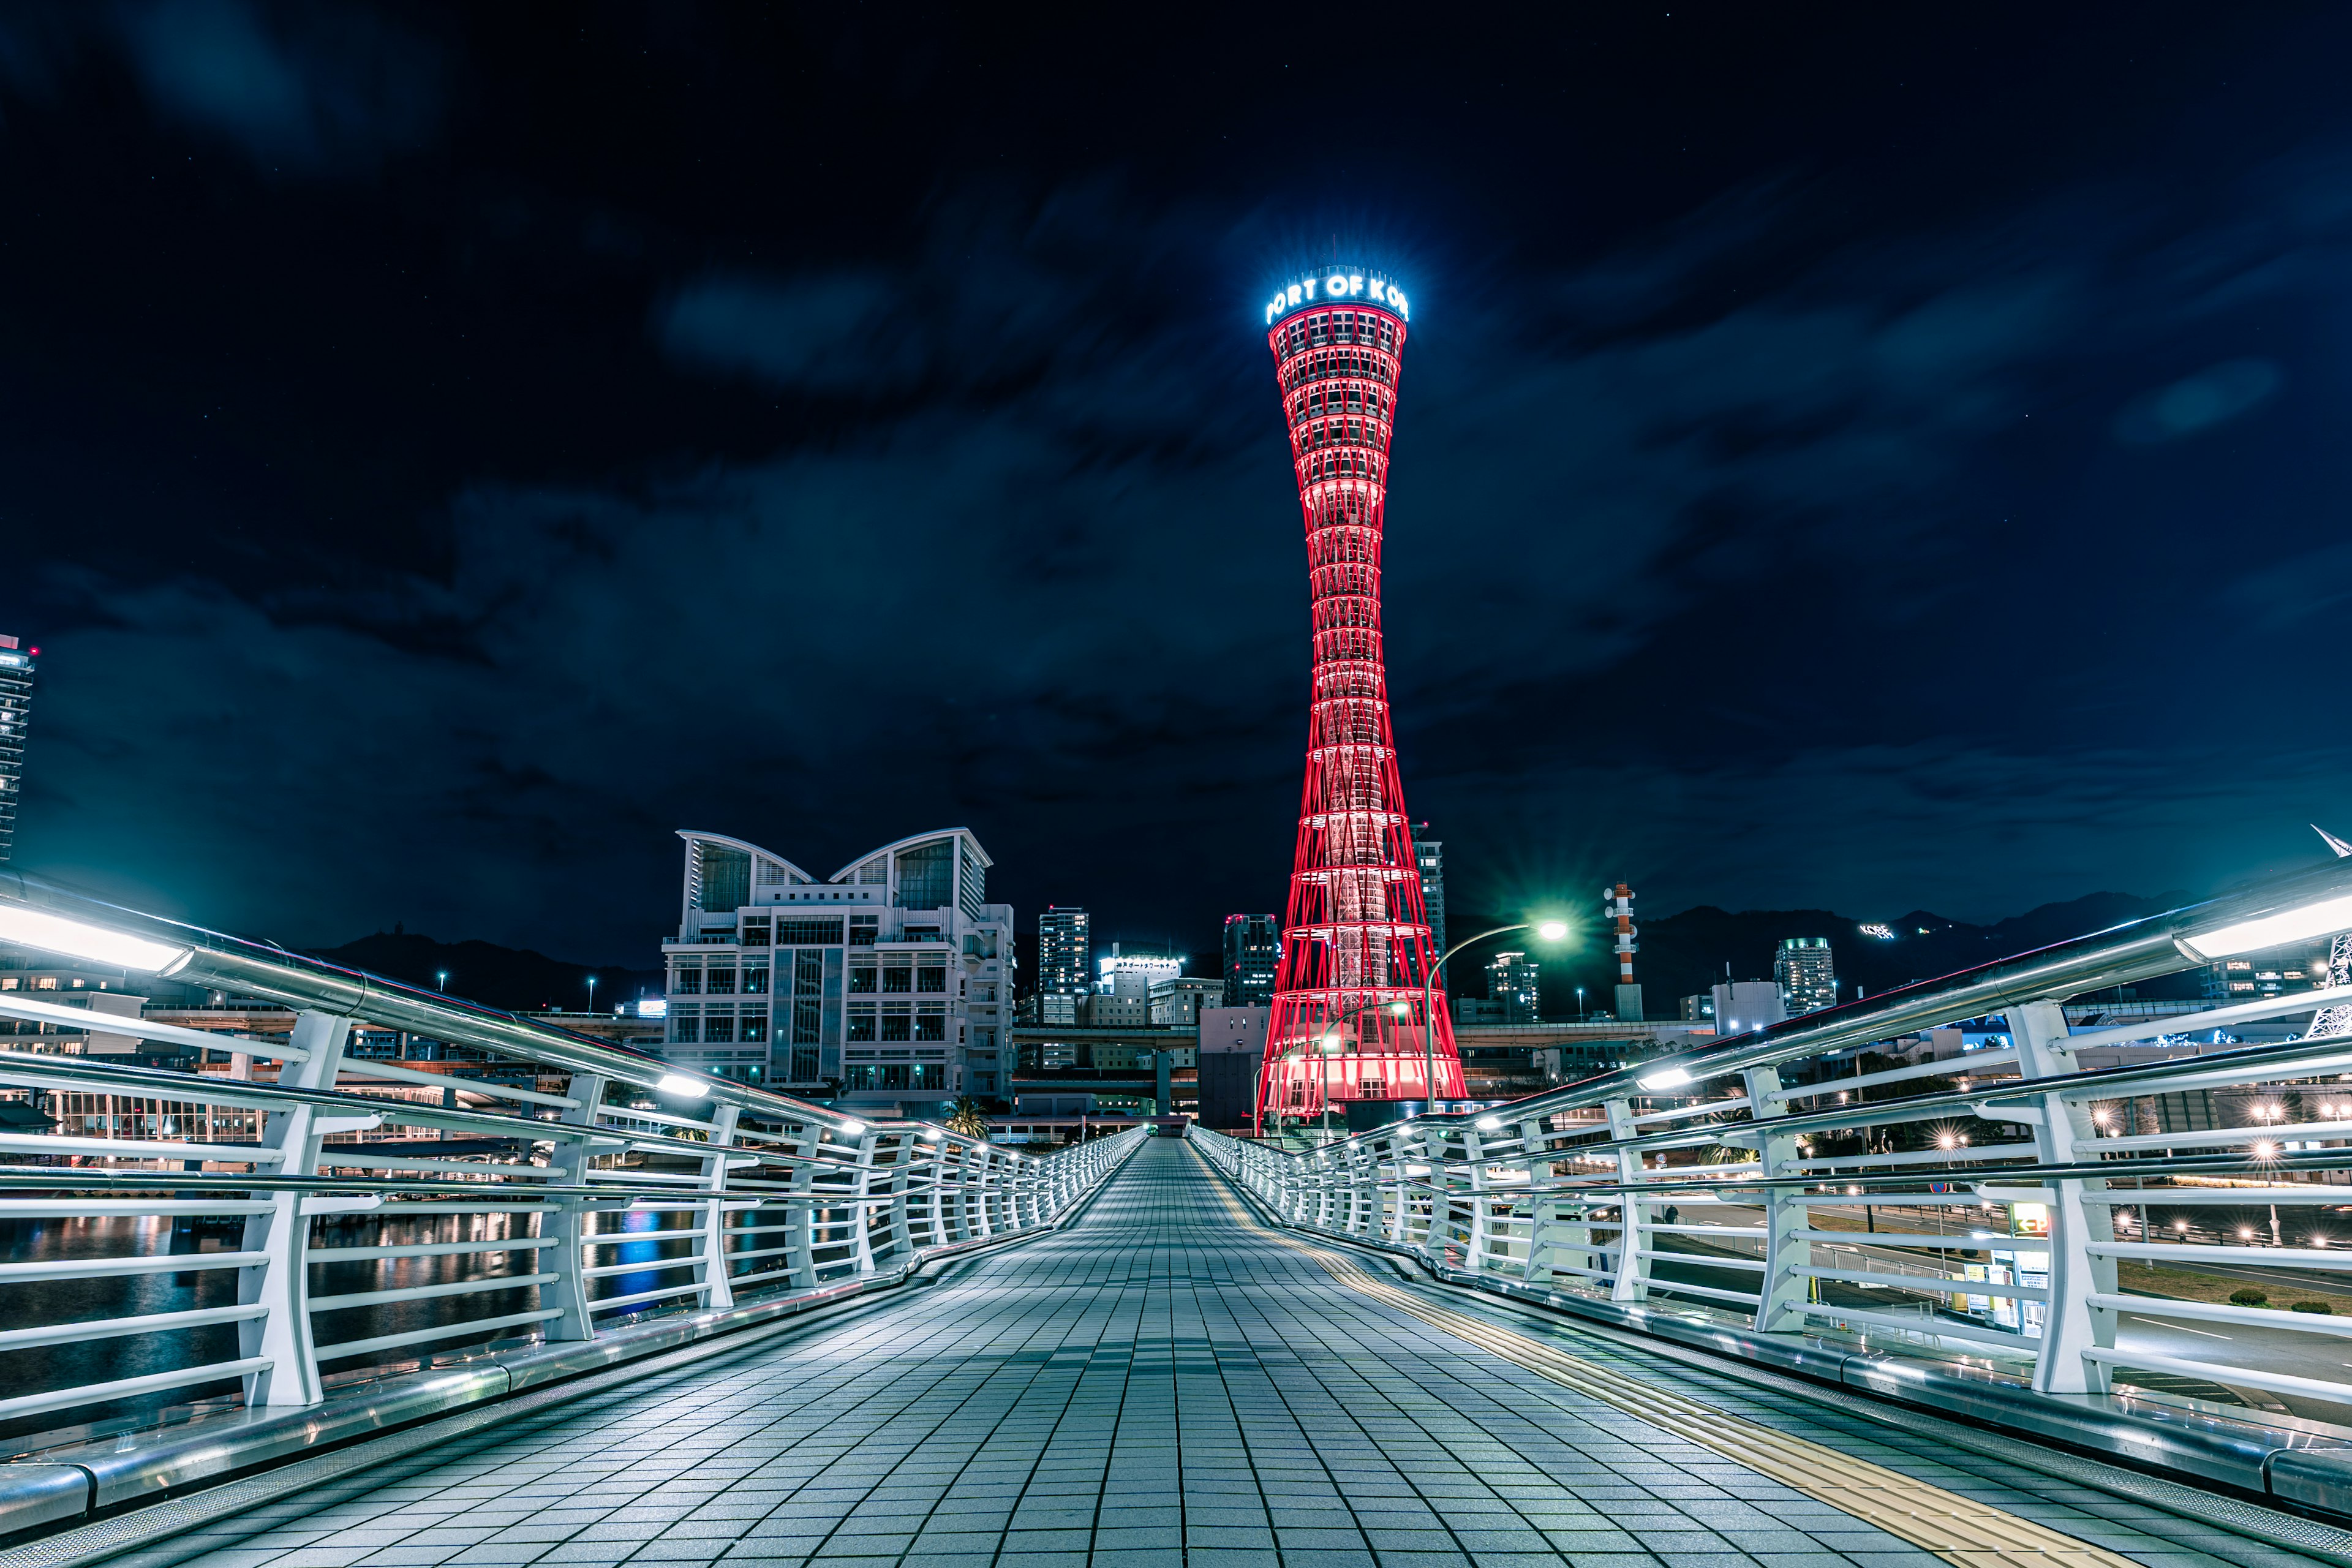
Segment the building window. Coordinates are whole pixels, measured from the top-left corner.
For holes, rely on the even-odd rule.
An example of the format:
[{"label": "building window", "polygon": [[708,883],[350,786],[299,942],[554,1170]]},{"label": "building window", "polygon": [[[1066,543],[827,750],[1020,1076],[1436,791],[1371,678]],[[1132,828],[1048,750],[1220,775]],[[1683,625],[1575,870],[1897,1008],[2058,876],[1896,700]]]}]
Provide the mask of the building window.
[{"label": "building window", "polygon": [[770,943],[771,923],[769,918],[746,916],[741,924],[740,944],[749,947],[766,947]]},{"label": "building window", "polygon": [[741,972],[741,992],[746,994],[766,994],[769,988],[770,970],[766,964],[745,967]]},{"label": "building window", "polygon": [[814,1048],[795,1048],[792,1051],[791,1065],[792,1081],[805,1084],[818,1082],[819,1064],[819,1052]]},{"label": "building window", "polygon": [[914,1039],[920,1041],[942,1041],[946,1038],[944,1013],[928,1010],[917,1016]]},{"label": "building window", "polygon": [[992,1051],[996,1045],[996,1031],[992,1027],[975,1027],[971,1032],[971,1044],[976,1048],[986,1051]]},{"label": "building window", "polygon": [[893,954],[892,958],[895,962],[886,963],[881,971],[881,987],[884,993],[906,994],[912,991],[912,970],[903,956]]},{"label": "building window", "polygon": [[898,887],[897,908],[934,910],[952,904],[956,840],[942,837],[901,851],[897,855]]},{"label": "building window", "polygon": [[793,1005],[793,1043],[796,1046],[814,1046],[821,1043],[821,1004],[814,1000],[796,1000]]},{"label": "building window", "polygon": [[768,1014],[763,1010],[743,1012],[739,1018],[739,1040],[748,1044],[764,1044],[768,1037]]},{"label": "building window", "polygon": [[849,921],[848,946],[871,948],[876,944],[878,929],[878,916],[867,915],[852,915]]},{"label": "building window", "polygon": [[879,1069],[880,1087],[885,1089],[904,1089],[910,1087],[910,1066],[906,1064],[883,1065]]},{"label": "building window", "polygon": [[775,945],[821,946],[836,945],[842,941],[842,924],[838,916],[831,919],[779,921],[775,928]]},{"label": "building window", "polygon": [[900,1010],[884,1015],[881,1019],[880,1038],[885,1041],[908,1041],[911,1037],[911,1019],[907,1012]]},{"label": "building window", "polygon": [[670,1022],[671,1038],[676,1043],[695,1043],[700,1039],[700,1019],[697,1015],[690,1013],[673,1013]]},{"label": "building window", "polygon": [[862,1005],[851,1004],[848,1013],[846,1038],[850,1041],[871,1041],[877,1038],[877,1018],[871,1004]]},{"label": "building window", "polygon": [[708,970],[706,986],[708,993],[714,994],[731,994],[735,993],[737,971],[733,968],[714,966]]},{"label": "building window", "polygon": [[919,992],[939,994],[944,993],[946,989],[947,972],[943,966],[928,966],[918,969],[916,976],[916,988]]},{"label": "building window", "polygon": [[735,1019],[732,1013],[707,1014],[704,1023],[704,1043],[731,1043],[735,1037]]},{"label": "building window", "polygon": [[946,1069],[944,1064],[928,1063],[916,1065],[913,1070],[912,1089],[942,1093],[946,1087]]},{"label": "building window", "polygon": [[671,994],[699,994],[702,987],[702,970],[698,967],[681,967],[673,973],[669,990]]},{"label": "building window", "polygon": [[821,952],[804,951],[795,954],[793,971],[794,978],[793,984],[795,995],[809,996],[821,994],[823,981],[824,956]]}]

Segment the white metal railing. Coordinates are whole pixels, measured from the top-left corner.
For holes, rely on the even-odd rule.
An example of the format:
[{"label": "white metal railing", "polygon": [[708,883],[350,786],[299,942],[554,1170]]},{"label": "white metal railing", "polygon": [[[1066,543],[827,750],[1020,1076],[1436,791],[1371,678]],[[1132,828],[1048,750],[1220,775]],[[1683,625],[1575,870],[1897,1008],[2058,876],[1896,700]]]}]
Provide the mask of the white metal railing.
[{"label": "white metal railing", "polygon": [[[2075,1055],[2085,1047],[2179,1041],[2352,998],[2346,985],[2070,1035],[2064,997],[2352,925],[2352,869],[2341,862],[2217,900],[1474,1113],[1426,1114],[1299,1152],[1201,1131],[1202,1150],[1292,1226],[1408,1248],[1444,1268],[1622,1301],[1671,1300],[1771,1334],[1847,1333],[2004,1354],[2044,1394],[2100,1393],[2136,1372],[2186,1375],[2352,1408],[2345,1342],[2351,1332],[2352,1206],[2352,1036],[2243,1045],[2223,1034],[2203,1053],[2084,1071]],[[1926,1026],[1999,1015],[2012,1043],[1937,1061],[1900,1061],[1882,1043]],[[2196,1324],[2270,1330],[2253,1349]]]},{"label": "white metal railing", "polygon": [[[146,1336],[142,1364],[183,1363],[131,1376],[20,1383],[0,1396],[0,1421],[12,1422],[234,1379],[250,1405],[315,1405],[331,1382],[490,1338],[589,1341],[649,1311],[725,1310],[744,1299],[895,1274],[929,1252],[1038,1232],[1058,1221],[1147,1135],[1141,1127],[1042,1157],[921,1122],[875,1121],[737,1083],[681,1073],[656,1058],[311,962],[237,944],[226,955],[282,990],[331,1005],[299,1010],[289,1037],[226,1037],[108,1015],[105,1032],[235,1052],[276,1078],[167,1071],[80,1057],[0,1049],[0,1089],[99,1094],[247,1115],[259,1135],[247,1143],[146,1136],[0,1135],[0,1219],[74,1223],[79,1254],[0,1263],[0,1352]],[[406,1070],[344,1057],[355,1022],[415,1026],[423,1020],[436,1037],[494,1054],[469,1068],[564,1076],[563,1092]],[[125,1282],[120,1311],[79,1318],[104,1282],[233,1271],[235,1302],[151,1310]],[[385,1079],[460,1091],[488,1110],[368,1096]],[[0,1016],[90,1026],[91,1014],[5,996]],[[181,1224],[214,1228],[214,1250],[163,1250]],[[13,935],[10,900],[0,895],[0,936]],[[85,929],[113,930],[102,911]]]}]

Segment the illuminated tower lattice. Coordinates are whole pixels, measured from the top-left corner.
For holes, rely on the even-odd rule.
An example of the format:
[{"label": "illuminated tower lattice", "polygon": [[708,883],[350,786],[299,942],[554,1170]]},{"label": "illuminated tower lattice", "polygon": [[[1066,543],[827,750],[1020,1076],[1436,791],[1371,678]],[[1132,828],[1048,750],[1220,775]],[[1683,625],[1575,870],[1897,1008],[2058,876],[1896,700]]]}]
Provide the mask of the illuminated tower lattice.
[{"label": "illuminated tower lattice", "polygon": [[1399,778],[1384,676],[1380,610],[1381,559],[1388,458],[1409,302],[1381,277],[1340,268],[1287,288],[1266,305],[1266,323],[1286,413],[1305,522],[1312,610],[1312,682],[1306,773],[1287,914],[1260,1084],[1259,1118],[1316,1116],[1330,1102],[1428,1099],[1427,1056],[1433,1055],[1437,1098],[1459,1098],[1465,1091],[1442,987],[1424,1016],[1424,987],[1437,956],[1424,916],[1415,851]]}]

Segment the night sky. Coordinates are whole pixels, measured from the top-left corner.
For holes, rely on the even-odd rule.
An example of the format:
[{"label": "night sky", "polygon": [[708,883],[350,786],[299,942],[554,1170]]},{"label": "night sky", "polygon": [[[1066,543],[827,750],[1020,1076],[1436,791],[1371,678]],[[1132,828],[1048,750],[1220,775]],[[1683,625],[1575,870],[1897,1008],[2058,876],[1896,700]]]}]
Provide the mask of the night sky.
[{"label": "night sky", "polygon": [[675,917],[680,826],[745,836],[824,876],[878,841],[963,823],[993,852],[995,897],[1088,905],[1103,936],[1206,947],[1225,911],[1280,908],[1296,822],[1307,661],[1304,547],[1260,307],[1275,281],[1336,255],[1392,274],[1413,298],[1388,523],[1388,651],[1408,802],[1445,839],[1456,909],[1513,910],[1630,879],[1652,916],[1701,903],[1987,920],[2097,890],[2197,892],[2318,854],[2307,820],[2352,833],[2339,622],[2351,600],[2352,9],[2251,5],[1452,7],[1036,10],[121,1],[0,11],[0,626],[43,647],[16,864],[171,913],[302,944],[405,927],[641,965]]}]

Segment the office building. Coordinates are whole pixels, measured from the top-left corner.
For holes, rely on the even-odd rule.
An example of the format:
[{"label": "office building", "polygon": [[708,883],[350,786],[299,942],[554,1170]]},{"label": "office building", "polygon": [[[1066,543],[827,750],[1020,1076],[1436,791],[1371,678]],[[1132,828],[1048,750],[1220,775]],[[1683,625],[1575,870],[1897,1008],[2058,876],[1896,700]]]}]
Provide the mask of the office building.
[{"label": "office building", "polygon": [[1727,1037],[1759,1029],[1781,1021],[1786,1016],[1777,982],[1754,980],[1720,984],[1713,987],[1714,1014],[1719,1037]]},{"label": "office building", "polygon": [[1442,842],[1428,837],[1429,822],[1412,824],[1411,829],[1427,924],[1433,952],[1439,955],[1447,952],[1446,914]]},{"label": "office building", "polygon": [[1836,1005],[1837,986],[1830,942],[1826,937],[1790,937],[1780,942],[1773,970],[1784,1016],[1794,1016]]},{"label": "office building", "polygon": [[1005,1058],[1010,993],[1015,975],[1012,908],[985,901],[985,872],[992,862],[968,829],[951,827],[881,846],[823,881],[761,847],[720,835],[681,830],[687,858],[677,939],[661,946],[668,976],[665,1058],[713,1074],[804,1092],[838,1085],[843,1105],[936,1119],[957,1095],[999,1100],[1009,1094],[1012,1065]]},{"label": "office building", "polygon": [[1037,994],[1041,996],[1076,997],[1092,990],[1091,932],[1090,917],[1085,909],[1051,905],[1038,917]]},{"label": "office building", "polygon": [[1202,1125],[1220,1130],[1240,1130],[1251,1126],[1255,1113],[1255,1097],[1271,1008],[1262,1005],[1235,1007],[1206,1007],[1201,1011],[1197,1032],[1197,1115]]},{"label": "office building", "polygon": [[1160,1027],[1196,1026],[1203,1010],[1221,1007],[1225,988],[1223,980],[1179,977],[1153,981],[1149,988],[1149,1024]]},{"label": "office building", "polygon": [[1523,952],[1510,951],[1496,953],[1487,964],[1488,1000],[1499,1006],[1504,1024],[1531,1024],[1540,1021],[1538,991],[1538,963]]},{"label": "office building", "polygon": [[5,863],[11,857],[16,812],[21,791],[23,753],[36,667],[31,653],[22,649],[16,636],[0,636],[0,863]]},{"label": "office building", "polygon": [[1234,914],[1229,915],[1224,923],[1223,948],[1224,987],[1222,1005],[1230,1008],[1270,1005],[1281,952],[1280,918],[1272,914]]},{"label": "office building", "polygon": [[1122,976],[1132,976],[1141,984],[1137,994],[1148,997],[1150,984],[1162,979],[1173,979],[1181,975],[1183,960],[1162,952],[1125,952],[1120,943],[1114,942],[1108,955],[1097,961],[1097,973],[1094,991],[1101,994],[1120,994],[1119,982]]},{"label": "office building", "polygon": [[1715,999],[1712,993],[1704,993],[1680,997],[1677,1016],[1682,1022],[1712,1024],[1715,1019]]}]

